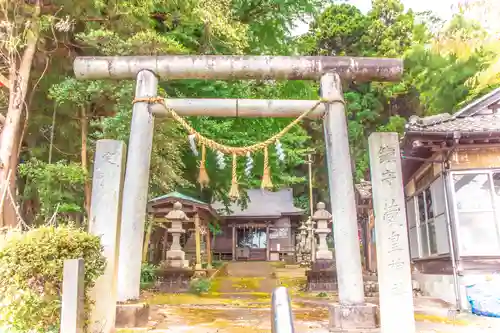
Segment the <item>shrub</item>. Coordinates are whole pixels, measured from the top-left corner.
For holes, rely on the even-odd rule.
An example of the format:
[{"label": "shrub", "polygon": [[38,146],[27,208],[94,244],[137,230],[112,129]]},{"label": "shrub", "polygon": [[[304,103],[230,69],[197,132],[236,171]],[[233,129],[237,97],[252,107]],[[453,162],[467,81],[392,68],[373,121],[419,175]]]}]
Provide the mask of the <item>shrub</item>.
[{"label": "shrub", "polygon": [[151,287],[154,283],[156,279],[156,273],[157,267],[154,265],[147,263],[143,263],[141,267],[141,274],[140,279],[141,287],[145,289]]},{"label": "shrub", "polygon": [[[60,316],[63,270],[64,260],[69,259],[83,258],[85,262],[85,296],[98,278],[103,273],[105,266],[105,259],[103,255],[99,237],[91,235],[83,231],[70,227],[41,227],[24,233],[17,233],[11,234],[0,249],[0,327],[4,327],[10,332],[44,332],[58,331]],[[90,300],[86,297],[86,305],[89,310]]]},{"label": "shrub", "polygon": [[189,290],[191,293],[199,295],[203,293],[207,293],[211,288],[211,280],[207,278],[196,278],[192,280],[191,280],[189,288]]},{"label": "shrub", "polygon": [[225,264],[223,263],[225,262],[221,261],[214,260],[212,263],[212,267],[216,269],[221,267]]}]

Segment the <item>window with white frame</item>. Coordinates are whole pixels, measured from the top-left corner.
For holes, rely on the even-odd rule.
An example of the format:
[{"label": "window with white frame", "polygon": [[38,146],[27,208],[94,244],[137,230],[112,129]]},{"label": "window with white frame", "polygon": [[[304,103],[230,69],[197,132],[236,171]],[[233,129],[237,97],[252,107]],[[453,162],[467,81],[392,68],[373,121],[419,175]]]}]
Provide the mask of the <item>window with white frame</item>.
[{"label": "window with white frame", "polygon": [[418,237],[418,229],[416,216],[415,201],[415,197],[412,197],[407,200],[406,204],[406,208],[408,224],[408,230],[410,245],[409,243],[410,249],[410,255],[412,259],[419,258],[420,255]]},{"label": "window with white frame", "polygon": [[449,253],[449,245],[447,228],[445,211],[444,192],[442,177],[439,177],[427,185],[418,190],[416,194],[407,200],[407,210],[410,250],[412,259],[429,257]]},{"label": "window with white frame", "polygon": [[500,179],[500,171],[485,171],[481,172],[455,172],[451,175],[453,186],[453,200],[455,208],[455,216],[457,228],[457,235],[461,257],[462,256],[500,255],[500,244],[498,228],[498,216],[500,209],[498,197],[498,192],[500,185],[498,178]]},{"label": "window with white frame", "polygon": [[427,257],[431,255],[437,254],[437,245],[434,221],[434,212],[432,196],[430,189],[430,187],[428,187],[417,195],[417,203],[418,213],[420,248],[420,252],[422,257]]}]

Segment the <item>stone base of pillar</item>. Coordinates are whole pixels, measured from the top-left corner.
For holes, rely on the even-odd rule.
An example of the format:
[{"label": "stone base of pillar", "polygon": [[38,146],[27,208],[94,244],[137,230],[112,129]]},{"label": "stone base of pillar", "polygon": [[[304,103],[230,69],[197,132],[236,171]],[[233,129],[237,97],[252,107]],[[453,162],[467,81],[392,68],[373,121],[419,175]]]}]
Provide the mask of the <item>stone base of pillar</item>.
[{"label": "stone base of pillar", "polygon": [[372,333],[379,332],[379,311],[377,305],[368,303],[360,305],[344,305],[337,303],[329,304],[329,331],[337,333]]},{"label": "stone base of pillar", "polygon": [[202,270],[202,265],[200,264],[196,264],[195,266],[195,270]]},{"label": "stone base of pillar", "polygon": [[141,303],[137,304],[118,304],[116,308],[116,328],[132,328],[147,327],[148,322],[149,320],[150,308],[148,304]]},{"label": "stone base of pillar", "polygon": [[316,252],[316,260],[320,260],[323,259],[328,260],[332,260],[333,258],[333,253],[329,250],[320,250]]},{"label": "stone base of pillar", "polygon": [[335,266],[335,261],[332,259],[318,259],[311,265],[311,269],[306,271],[307,283],[306,287],[308,291],[313,292],[333,292],[338,290],[337,279],[337,274]]}]

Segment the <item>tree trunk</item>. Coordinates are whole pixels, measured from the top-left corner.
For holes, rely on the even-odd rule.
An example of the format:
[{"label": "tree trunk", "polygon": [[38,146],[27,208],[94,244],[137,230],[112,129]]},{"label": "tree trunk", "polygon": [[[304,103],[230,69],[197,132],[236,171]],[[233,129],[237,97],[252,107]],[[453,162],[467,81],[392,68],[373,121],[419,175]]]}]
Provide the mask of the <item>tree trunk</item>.
[{"label": "tree trunk", "polygon": [[85,172],[86,176],[84,187],[84,197],[85,195],[84,204],[85,210],[87,217],[90,216],[91,188],[88,166],[87,140],[88,138],[88,122],[86,110],[86,106],[82,106],[81,109],[80,123],[81,125],[81,165]]},{"label": "tree trunk", "polygon": [[[39,37],[39,26],[38,22],[40,14],[40,1],[38,0],[35,9],[32,19],[32,24],[27,34],[26,41],[26,45],[18,68],[15,60],[10,63],[9,80],[9,102],[7,114],[5,122],[0,138],[0,175],[1,187],[9,186],[14,197],[16,190],[15,176],[18,162],[18,156],[20,140],[22,116],[23,109],[25,108],[25,101],[28,89],[31,69]],[[9,194],[4,204],[3,214],[0,218],[0,225],[12,227],[17,225],[17,219],[12,220],[12,211],[15,215],[14,205],[17,203],[11,201]],[[10,170],[12,170],[11,181],[7,184],[7,178]]]},{"label": "tree trunk", "polygon": [[11,156],[10,165],[11,175],[8,181],[9,190],[8,190],[2,213],[2,218],[4,222],[8,222],[4,225],[9,226],[16,226],[18,223],[17,208],[16,210],[17,202],[17,170],[19,159],[19,147],[21,143],[21,128],[19,128],[17,134],[15,135],[16,141],[13,147],[13,152]]},{"label": "tree trunk", "polygon": [[57,113],[57,109],[56,104],[54,106],[52,118],[51,132],[50,136],[49,155],[48,160],[48,164],[51,164],[52,162],[52,157],[54,140],[55,130],[56,117]]}]

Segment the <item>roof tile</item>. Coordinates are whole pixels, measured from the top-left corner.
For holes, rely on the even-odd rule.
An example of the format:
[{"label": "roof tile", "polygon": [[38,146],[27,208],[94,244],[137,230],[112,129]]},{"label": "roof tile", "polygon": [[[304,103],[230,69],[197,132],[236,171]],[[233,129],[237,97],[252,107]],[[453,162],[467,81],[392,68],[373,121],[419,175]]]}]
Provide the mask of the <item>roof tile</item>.
[{"label": "roof tile", "polygon": [[285,189],[275,192],[259,189],[251,189],[246,191],[249,197],[247,207],[244,209],[236,202],[230,204],[229,209],[232,212],[228,215],[222,202],[216,202],[211,205],[215,210],[220,211],[221,216],[232,217],[281,217],[282,215],[297,214],[303,213],[303,210],[294,206],[292,189]]},{"label": "roof tile", "polygon": [[447,133],[456,131],[465,132],[495,132],[500,131],[500,114],[478,115],[467,117],[455,117],[448,114],[441,114],[439,118],[428,119],[431,117],[420,118],[415,116],[411,117],[406,127],[406,131],[440,132]]}]

